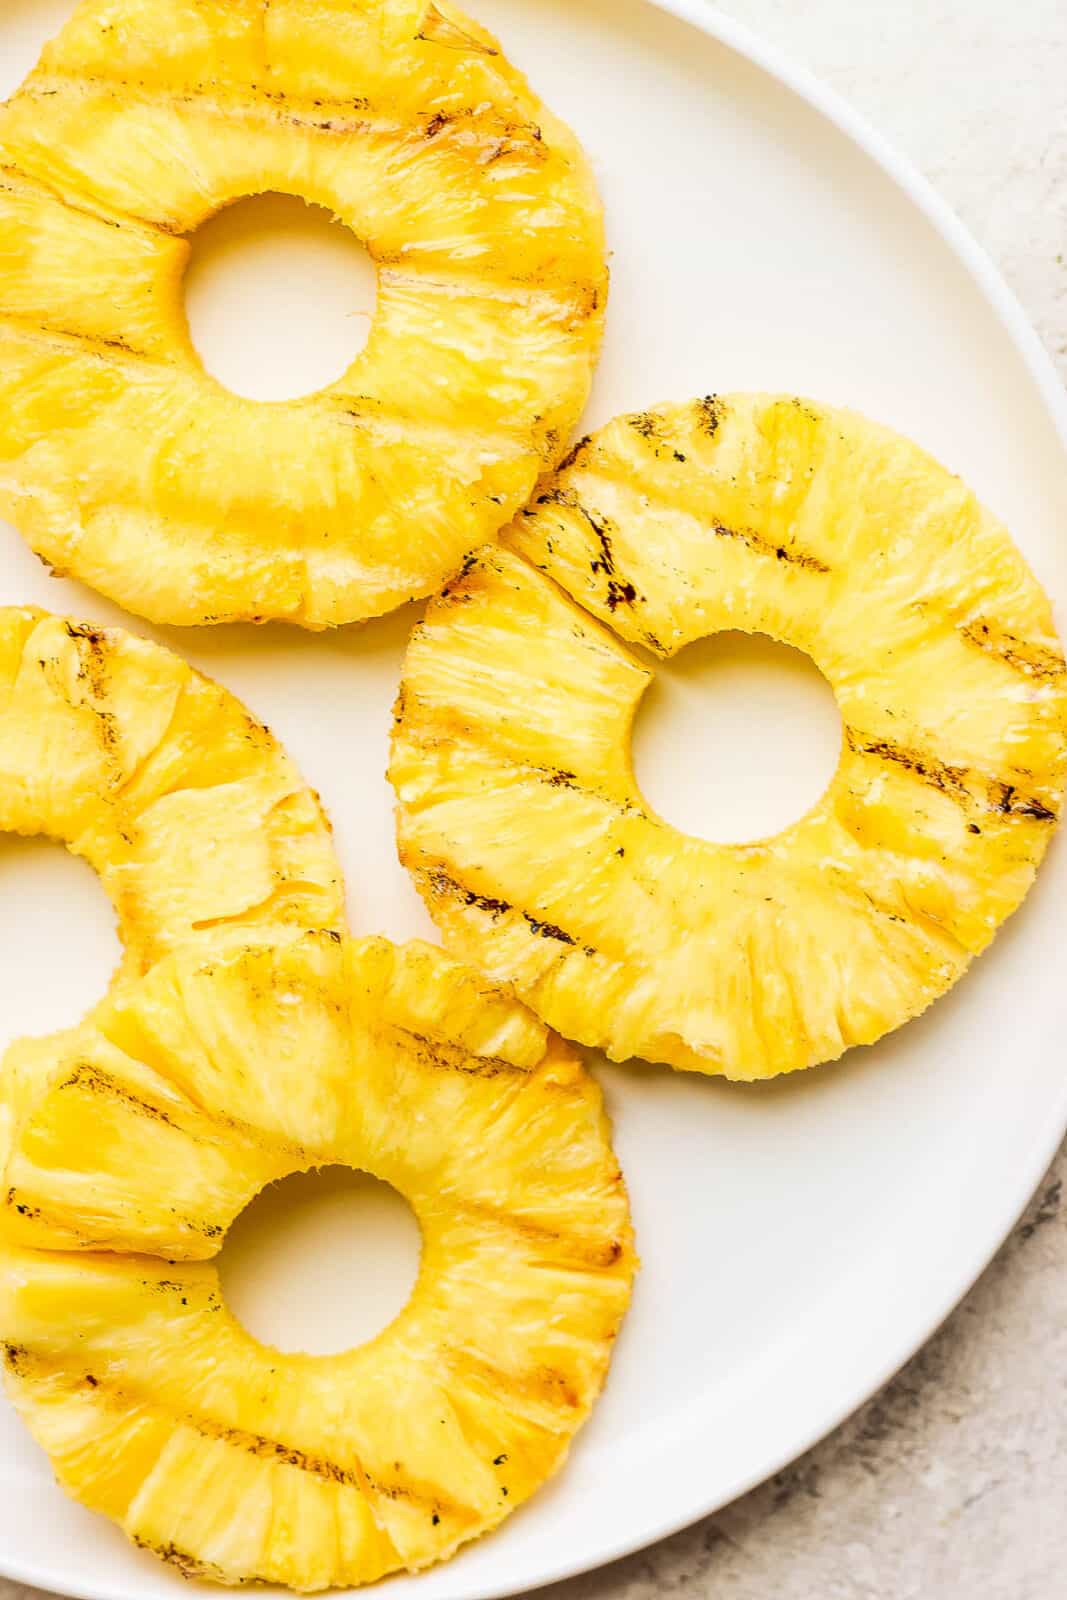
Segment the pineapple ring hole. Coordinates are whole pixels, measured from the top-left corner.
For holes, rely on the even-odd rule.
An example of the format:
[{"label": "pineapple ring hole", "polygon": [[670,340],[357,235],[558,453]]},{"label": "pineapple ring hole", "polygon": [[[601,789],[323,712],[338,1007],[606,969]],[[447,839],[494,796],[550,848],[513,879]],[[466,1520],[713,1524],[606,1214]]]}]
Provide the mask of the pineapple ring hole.
[{"label": "pineapple ring hole", "polygon": [[654,677],[639,706],[633,730],[633,768],[643,795],[661,818],[684,832],[719,844],[744,844],[773,836],[801,818],[821,799],[832,779],[842,752],[843,724],[832,689],[809,655],[764,635],[723,631],[691,643],[668,662],[657,663]]},{"label": "pineapple ring hole", "polygon": [[17,1038],[41,1035],[76,1025],[106,992],[122,957],[114,910],[94,869],[54,840],[38,837],[18,837],[0,833],[0,903],[20,909],[1,943],[4,999],[0,1051]]},{"label": "pineapple ring hole", "polygon": [[217,213],[195,233],[184,279],[185,311],[192,343],[205,369],[231,392],[246,398],[273,402],[297,399],[330,386],[345,374],[367,343],[377,304],[378,275],[370,254],[354,234],[324,208],[290,195],[269,192],[238,200]]},{"label": "pineapple ring hole", "polygon": [[414,1290],[420,1266],[421,1233],[414,1211],[398,1190],[368,1174],[339,1165],[292,1175],[265,1187],[231,1224],[217,1262],[228,1307],[249,1333],[263,1344],[285,1352],[335,1356],[375,1337],[400,1313]]}]

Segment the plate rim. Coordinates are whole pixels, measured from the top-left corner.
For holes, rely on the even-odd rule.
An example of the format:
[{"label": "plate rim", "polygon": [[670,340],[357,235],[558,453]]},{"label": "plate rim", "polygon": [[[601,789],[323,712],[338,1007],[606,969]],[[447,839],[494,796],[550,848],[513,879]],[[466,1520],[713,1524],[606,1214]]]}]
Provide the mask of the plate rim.
[{"label": "plate rim", "polygon": [[[642,4],[687,24],[754,65],[818,113],[874,162],[928,221],[970,277],[1004,329],[1039,394],[1061,444],[1067,468],[1067,391],[1049,353],[1003,273],[933,183],[841,93],[779,46],[707,0],[642,0]],[[443,1600],[503,1600],[592,1572],[663,1541],[723,1509],[813,1448],[884,1388],[939,1330],[980,1278],[1017,1224],[1067,1134],[1067,1077],[1058,1114],[1019,1160],[1019,1174],[1008,1194],[993,1238],[969,1250],[916,1331],[905,1332],[874,1376],[857,1384],[816,1423],[797,1430],[761,1467],[748,1471],[712,1494],[694,1494],[670,1516],[601,1545],[597,1552],[547,1562],[533,1582],[456,1585]],[[114,1600],[114,1591],[106,1586],[61,1579],[63,1589],[54,1591],[55,1574],[32,1563],[22,1563],[0,1551],[0,1579],[63,1594],[71,1600]],[[261,1592],[266,1596],[285,1592],[269,1587]],[[353,1596],[358,1590],[332,1591]]]}]

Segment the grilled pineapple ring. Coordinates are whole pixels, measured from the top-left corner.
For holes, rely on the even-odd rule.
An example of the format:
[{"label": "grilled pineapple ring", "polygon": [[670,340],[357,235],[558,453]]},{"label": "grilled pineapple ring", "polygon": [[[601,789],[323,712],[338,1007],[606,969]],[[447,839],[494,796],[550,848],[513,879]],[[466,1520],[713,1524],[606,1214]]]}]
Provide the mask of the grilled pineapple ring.
[{"label": "grilled pineapple ring", "polygon": [[[441,0],[240,0],[86,0],[0,115],[0,507],[43,558],[154,621],[188,624],[283,617],[315,629],[376,615],[431,591],[524,502],[539,471],[556,462],[585,401],[601,329],[607,281],[600,205],[580,147],[507,62],[492,37]],[[263,404],[230,394],[204,372],[189,338],[180,296],[191,232],[228,202],[266,189],[293,193],[326,207],[362,239],[381,271],[378,309],[368,345],[338,383],[294,403]]]},{"label": "grilled pineapple ring", "polygon": [[[1065,770],[1066,669],[1046,599],[1006,532],[962,484],[910,442],[853,414],[791,399],[736,395],[619,419],[583,443],[503,537],[508,548],[484,553],[434,602],[409,647],[398,708],[392,764],[402,854],[450,946],[514,988],[553,1027],[618,1059],[635,1056],[746,1080],[806,1067],[894,1029],[950,987],[1026,893],[1059,814]],[[666,657],[696,638],[727,628],[764,632],[809,653],[834,688],[846,730],[838,770],[822,801],[790,829],[759,843],[724,847],[682,834],[650,811],[634,780],[629,749],[631,719],[653,672],[622,641]]]},{"label": "grilled pineapple ring", "polygon": [[169,650],[118,629],[63,619],[32,608],[2,608],[0,612],[0,831],[56,838],[93,865],[116,910],[124,953],[119,977],[134,977],[177,948],[218,948],[222,942],[323,928],[341,932],[345,926],[342,883],[329,828],[317,798],[272,735],[230,694]]},{"label": "grilled pineapple ring", "polygon": [[[311,936],[288,945],[234,952],[205,967],[183,956],[161,964],[25,1073],[14,1147],[3,1176],[0,1324],[11,1396],[68,1490],[187,1574],[232,1583],[258,1579],[304,1589],[354,1585],[441,1559],[503,1518],[557,1468],[598,1393],[628,1298],[634,1265],[628,1207],[599,1092],[574,1055],[516,1002],[431,947]],[[376,1174],[409,1198],[424,1231],[421,1276],[406,1310],[373,1341],[334,1358],[280,1353],[255,1342],[225,1309],[213,1260],[231,1219],[263,1184],[299,1169],[341,1162]]]}]

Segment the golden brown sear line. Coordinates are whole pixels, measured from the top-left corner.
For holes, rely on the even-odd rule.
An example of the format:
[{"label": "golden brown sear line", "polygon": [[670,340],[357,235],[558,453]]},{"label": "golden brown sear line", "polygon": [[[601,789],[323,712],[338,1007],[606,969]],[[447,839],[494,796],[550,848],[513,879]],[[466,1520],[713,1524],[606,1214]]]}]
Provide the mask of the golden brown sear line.
[{"label": "golden brown sear line", "polygon": [[327,1458],[318,1456],[294,1446],[246,1430],[228,1427],[209,1418],[192,1416],[181,1419],[205,1436],[218,1439],[252,1455],[290,1466],[326,1481],[342,1484],[364,1490],[367,1483],[366,1476],[360,1468],[344,1466]]},{"label": "golden brown sear line", "polygon": [[29,1354],[25,1347],[11,1342],[5,1342],[2,1347],[2,1357],[3,1365],[16,1376],[21,1374],[24,1369],[24,1364]]},{"label": "golden brown sear line", "polygon": [[535,1244],[561,1251],[560,1259],[545,1264],[565,1270],[574,1265],[606,1271],[621,1259],[625,1246],[622,1240],[593,1241],[581,1235],[503,1211],[487,1202],[466,1202],[460,1209],[475,1221],[486,1220]]},{"label": "golden brown sear line", "polygon": [[1045,823],[1055,821],[1059,814],[1059,802],[1052,808],[1037,797],[1020,792],[1015,784],[991,779],[987,792],[988,808],[997,814],[1024,818]]},{"label": "golden brown sear line", "polygon": [[[453,1346],[441,1350],[441,1360],[453,1370],[480,1381],[496,1396],[506,1395],[514,1409],[523,1411],[523,1404],[559,1411],[579,1409],[582,1400],[566,1375],[554,1368],[543,1366],[528,1374],[517,1375],[466,1349]],[[537,1421],[525,1412],[528,1421]]]},{"label": "golden brown sear line", "polygon": [[132,365],[137,364],[159,367],[173,367],[176,363],[163,356],[135,348],[120,338],[106,338],[65,327],[21,317],[9,312],[2,312],[0,316],[0,331],[7,330],[31,344],[54,346],[58,350],[68,351],[73,347],[96,359],[114,364]]},{"label": "golden brown sear line", "polygon": [[121,231],[134,227],[150,232],[171,236],[172,230],[165,228],[150,220],[132,213],[99,209],[66,195],[52,185],[14,165],[0,163],[0,193],[27,194],[46,197],[69,212],[83,216],[104,226]]},{"label": "golden brown sear line", "polygon": [[452,1045],[444,1040],[432,1040],[423,1034],[409,1030],[399,1025],[394,1025],[383,1031],[388,1036],[394,1037],[423,1064],[436,1071],[461,1073],[469,1077],[528,1076],[530,1068],[516,1065],[500,1057],[471,1055],[464,1047]]},{"label": "golden brown sear line", "polygon": [[979,617],[958,626],[959,635],[968,643],[995,656],[1014,669],[1027,676],[1039,678],[1061,677],[1067,670],[1067,664],[1057,651],[1031,641],[1021,639],[984,618]]},{"label": "golden brown sear line", "polygon": [[[69,1077],[57,1086],[57,1092],[75,1087],[119,1099],[137,1113],[161,1122],[196,1139],[209,1140],[215,1138],[215,1128],[224,1128],[247,1138],[261,1150],[274,1151],[308,1160],[327,1157],[328,1152],[310,1151],[304,1146],[281,1139],[270,1132],[236,1118],[217,1112],[209,1113],[192,1104],[185,1107],[164,1108],[135,1094],[110,1075],[92,1063],[78,1063]],[[190,1222],[193,1228],[215,1226]]]},{"label": "golden brown sear line", "polygon": [[[537,507],[560,505],[576,511],[584,517],[598,539],[600,554],[591,564],[591,569],[618,578],[611,538],[615,528],[610,518],[588,505],[574,488],[565,488],[557,484],[539,493],[535,501]],[[832,568],[819,557],[797,546],[777,543],[747,527],[730,527],[718,520],[704,525],[716,537],[739,541],[757,554],[822,575],[830,574]],[[654,485],[642,480],[641,495],[644,504],[669,512],[690,515],[668,495],[656,493]],[[637,597],[636,585],[627,580],[626,587],[634,592],[625,598],[631,600]],[[575,450],[580,451],[590,442],[584,439]],[[538,514],[528,510],[522,514],[528,518]],[[609,598],[610,608],[616,609]]]},{"label": "golden brown sear line", "polygon": [[823,575],[828,574],[831,570],[830,566],[819,558],[794,546],[776,544],[749,528],[732,528],[715,521],[710,528],[716,536],[739,540],[755,553]]},{"label": "golden brown sear line", "polygon": [[[377,1494],[392,1499],[401,1499],[430,1511],[465,1516],[469,1509],[436,1490],[432,1493],[422,1491],[412,1483],[377,1481],[358,1462],[349,1467],[295,1446],[242,1429],[231,1427],[198,1413],[176,1411],[134,1387],[123,1386],[89,1372],[74,1376],[22,1347],[7,1344],[3,1348],[3,1361],[14,1374],[45,1373],[63,1378],[71,1391],[86,1388],[101,1394],[108,1403],[120,1408],[143,1404],[206,1437],[214,1439],[265,1460],[274,1461],[325,1481],[347,1486],[371,1497]],[[157,1546],[145,1546],[159,1553]]]},{"label": "golden brown sear line", "polygon": [[946,764],[934,756],[882,738],[872,738],[852,727],[846,727],[845,734],[847,745],[857,754],[871,756],[909,771],[921,781],[963,803],[972,798],[964,780],[969,769]]},{"label": "golden brown sear line", "polygon": [[133,1093],[111,1076],[91,1062],[76,1063],[70,1075],[56,1087],[57,1093],[69,1089],[82,1089],[98,1095],[112,1097],[121,1101],[137,1113],[176,1129],[182,1129],[183,1125],[171,1112]]},{"label": "golden brown sear line", "polygon": [[967,767],[950,765],[929,754],[883,739],[872,739],[850,727],[845,730],[848,747],[858,754],[871,756],[905,768],[920,780],[964,806],[975,804],[998,815],[1015,817],[1042,822],[1053,822],[1059,813],[1039,798],[1020,792],[1018,785],[1005,780],[986,778]]},{"label": "golden brown sear line", "polygon": [[460,899],[465,906],[485,911],[495,918],[513,911],[519,911],[528,925],[532,935],[554,941],[569,947],[581,948],[587,956],[595,953],[590,947],[582,945],[576,937],[561,927],[505,900],[479,894],[468,888],[441,867],[422,869],[435,893]]},{"label": "golden brown sear line", "polygon": [[506,118],[492,108],[471,107],[461,112],[441,112],[409,122],[377,115],[368,99],[356,96],[339,102],[326,99],[300,100],[279,90],[271,91],[254,82],[226,92],[220,84],[207,79],[178,90],[168,90],[118,73],[66,74],[60,71],[25,85],[18,93],[28,100],[53,98],[57,81],[63,93],[104,91],[108,95],[122,94],[146,104],[193,107],[218,117],[247,119],[251,114],[281,123],[344,137],[362,134],[375,138],[421,144],[442,142],[475,165],[491,165],[504,156],[519,153],[542,164],[548,158],[541,128],[536,123]]},{"label": "golden brown sear line", "polygon": [[[143,1536],[134,1534],[131,1538],[134,1544],[174,1568],[185,1580],[202,1580],[232,1586],[235,1581],[222,1572],[221,1568],[197,1558],[170,1542],[163,1544],[155,1543]],[[237,1579],[237,1586],[246,1586],[253,1580]]]},{"label": "golden brown sear line", "polygon": [[436,894],[460,899],[468,907],[475,907],[490,914],[495,918],[507,913],[513,909],[511,903],[503,899],[479,894],[469,889],[450,874],[442,864],[423,869],[432,890]]}]

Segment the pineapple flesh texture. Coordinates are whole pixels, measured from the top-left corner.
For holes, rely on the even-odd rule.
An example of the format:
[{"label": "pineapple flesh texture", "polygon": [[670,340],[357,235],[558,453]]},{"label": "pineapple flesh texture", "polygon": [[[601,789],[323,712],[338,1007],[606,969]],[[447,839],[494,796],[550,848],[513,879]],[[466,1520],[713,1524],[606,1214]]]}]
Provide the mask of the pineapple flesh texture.
[{"label": "pineapple flesh texture", "polygon": [[[560,454],[585,402],[602,328],[607,282],[601,208],[582,151],[481,27],[433,0],[86,0],[0,115],[0,508],[44,559],[155,622],[194,624],[277,617],[316,629],[376,615],[437,588],[466,553],[497,533]],[[211,215],[240,197],[273,189],[326,207],[362,240],[379,268],[379,305],[367,346],[338,382],[300,401],[265,404],[235,396],[206,374],[190,341],[180,293],[192,233]]]},{"label": "pineapple flesh texture", "polygon": [[[25,1067],[0,1216],[0,1330],[10,1395],[68,1492],[186,1574],[232,1584],[259,1579],[305,1590],[354,1585],[437,1561],[499,1521],[556,1470],[600,1390],[635,1270],[627,1200],[599,1092],[575,1056],[519,1004],[431,946],[311,935],[287,945],[236,950],[206,964],[175,956],[111,998],[79,1030]],[[213,1258],[233,1217],[262,1185],[287,1173],[338,1162],[372,1172],[408,1197],[423,1230],[421,1271],[410,1303],[376,1339],[336,1357],[283,1353],[255,1342],[226,1310]]]},{"label": "pineapple flesh texture", "polygon": [[[1025,895],[1059,816],[1065,772],[1065,665],[1046,598],[1006,532],[963,485],[911,442],[854,414],[788,398],[738,394],[618,419],[579,445],[502,538],[444,590],[411,640],[397,709],[392,762],[401,852],[449,946],[515,991],[558,1031],[621,1060],[632,1056],[739,1079],[757,1079],[830,1060],[914,1017],[959,977]],[[833,687],[845,726],[839,767],[822,800],[790,829],[753,844],[723,846],[682,834],[651,811],[636,785],[629,748],[633,715],[659,658],[721,628],[763,632],[809,653]]]},{"label": "pineapple flesh texture", "polygon": [[[63,619],[32,608],[0,610],[0,831],[53,837],[92,865],[115,906],[124,954],[114,982],[130,982],[174,950],[218,949],[230,943],[298,935],[309,929],[346,930],[342,879],[322,807],[278,742],[234,697],[166,649],[117,629]],[[0,1062],[0,1165],[9,1135],[23,1065],[53,1048],[51,1040],[22,1040]]]},{"label": "pineapple flesh texture", "polygon": [[32,608],[0,608],[0,830],[55,838],[93,865],[116,909],[124,952],[122,976],[137,976],[174,950],[317,929],[344,930],[343,886],[329,827],[317,798],[273,736],[230,694],[169,650],[121,630],[60,618]]}]

